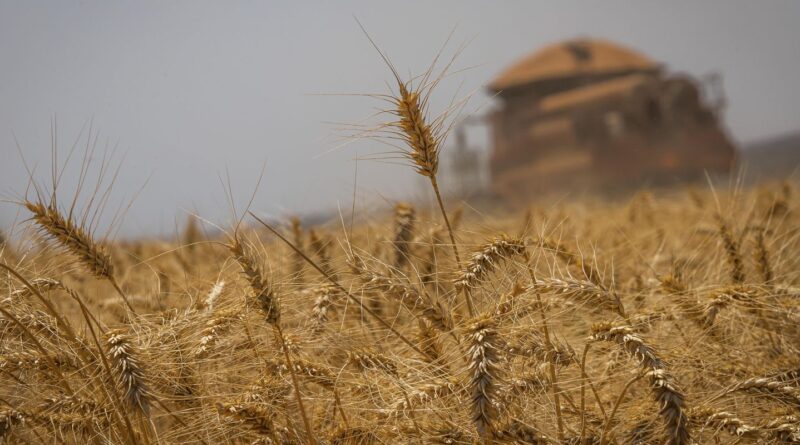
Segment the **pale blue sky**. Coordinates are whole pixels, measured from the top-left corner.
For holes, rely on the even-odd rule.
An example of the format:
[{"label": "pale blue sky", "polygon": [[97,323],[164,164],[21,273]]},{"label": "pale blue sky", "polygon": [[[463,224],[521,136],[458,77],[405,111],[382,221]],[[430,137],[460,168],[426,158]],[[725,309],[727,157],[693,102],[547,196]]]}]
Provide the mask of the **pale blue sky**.
[{"label": "pale blue sky", "polygon": [[[800,128],[800,1],[557,1],[466,1],[207,2],[1,1],[0,15],[0,197],[14,197],[24,192],[27,179],[14,142],[15,133],[28,163],[39,165],[39,179],[44,179],[50,154],[50,119],[57,115],[61,148],[65,151],[84,123],[92,119],[95,130],[127,156],[111,202],[133,195],[149,179],[121,227],[124,233],[169,233],[186,210],[194,210],[213,221],[224,221],[229,214],[218,175],[229,170],[238,199],[245,202],[265,161],[267,171],[254,207],[273,216],[350,204],[356,157],[383,149],[366,142],[330,152],[338,143],[335,126],[327,122],[354,122],[370,114],[377,103],[367,98],[323,96],[315,93],[382,93],[391,77],[353,19],[355,14],[402,72],[417,73],[428,65],[439,46],[455,26],[455,43],[470,42],[456,66],[473,68],[445,82],[431,104],[434,111],[442,109],[459,87],[465,92],[478,89],[509,63],[546,43],[577,36],[600,36],[636,48],[674,70],[699,75],[715,70],[722,72],[729,103],[726,122],[736,141],[748,141]],[[358,162],[359,195],[400,197],[418,192],[412,169],[372,162]],[[0,203],[0,228],[19,219],[14,206]],[[488,104],[485,94],[477,94],[468,110]]]}]

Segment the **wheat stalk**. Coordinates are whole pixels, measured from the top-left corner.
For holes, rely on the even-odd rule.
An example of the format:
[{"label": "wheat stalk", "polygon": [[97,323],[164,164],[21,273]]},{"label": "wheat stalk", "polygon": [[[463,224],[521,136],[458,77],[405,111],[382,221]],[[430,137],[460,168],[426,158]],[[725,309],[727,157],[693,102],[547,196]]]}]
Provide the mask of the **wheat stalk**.
[{"label": "wheat stalk", "polygon": [[428,178],[437,200],[438,205],[449,234],[456,263],[460,265],[460,258],[454,232],[445,209],[437,179],[439,160],[439,147],[442,137],[438,132],[439,125],[431,124],[427,119],[426,114],[427,98],[421,97],[419,90],[414,90],[411,84],[402,82],[395,71],[395,76],[398,86],[398,94],[392,98],[395,106],[393,111],[398,120],[390,124],[397,132],[409,149],[404,154],[410,159],[417,173]]},{"label": "wheat stalk", "polygon": [[319,259],[319,266],[328,273],[333,275],[334,273],[331,267],[331,260],[329,252],[330,243],[313,229],[309,229],[309,243],[312,250]]},{"label": "wheat stalk", "polygon": [[[301,221],[298,217],[295,216],[290,219],[292,237],[295,245],[302,249],[303,249],[304,241],[303,231]],[[302,258],[298,255],[294,255],[293,266],[293,274],[298,282],[302,282],[303,280],[304,263]]]}]

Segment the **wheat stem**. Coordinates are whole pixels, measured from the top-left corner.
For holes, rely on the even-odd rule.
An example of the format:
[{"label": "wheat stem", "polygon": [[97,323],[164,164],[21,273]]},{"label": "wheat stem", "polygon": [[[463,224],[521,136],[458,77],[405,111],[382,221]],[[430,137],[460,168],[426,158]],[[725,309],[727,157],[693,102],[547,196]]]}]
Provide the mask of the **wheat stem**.
[{"label": "wheat stem", "polygon": [[600,445],[604,445],[608,442],[606,437],[610,429],[612,421],[618,409],[621,404],[624,397],[630,387],[644,376],[644,374],[638,374],[627,382],[624,386],[617,399],[613,408],[604,425],[600,438]]},{"label": "wheat stem", "polygon": [[279,340],[283,354],[288,366],[293,385],[295,388],[295,396],[302,419],[307,432],[308,440],[310,445],[314,445],[318,442],[315,437],[314,431],[306,413],[300,392],[300,388],[291,358],[285,343],[282,330],[279,322],[272,325]]},{"label": "wheat stem", "polygon": [[461,261],[453,229],[450,223],[449,218],[445,209],[436,177],[434,175],[430,177],[431,185],[435,193],[436,199],[444,221],[447,228],[456,262],[456,266],[460,268]]}]

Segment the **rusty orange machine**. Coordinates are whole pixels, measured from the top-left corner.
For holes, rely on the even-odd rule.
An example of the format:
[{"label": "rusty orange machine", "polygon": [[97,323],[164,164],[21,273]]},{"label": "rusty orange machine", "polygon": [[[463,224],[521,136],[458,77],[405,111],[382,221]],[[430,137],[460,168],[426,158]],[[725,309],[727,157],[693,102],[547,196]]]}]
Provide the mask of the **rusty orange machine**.
[{"label": "rusty orange machine", "polygon": [[[655,184],[679,180],[701,178],[708,172],[712,174],[727,173],[733,165],[736,150],[719,123],[719,115],[724,103],[716,80],[702,84],[691,77],[666,73],[663,66],[632,50],[604,40],[586,39],[555,44],[525,57],[501,73],[488,87],[501,103],[488,117],[493,143],[490,162],[492,188],[495,193],[509,197],[525,197],[546,191],[568,188],[588,189],[622,187],[644,183]],[[703,94],[708,89],[716,90],[716,101]]]}]

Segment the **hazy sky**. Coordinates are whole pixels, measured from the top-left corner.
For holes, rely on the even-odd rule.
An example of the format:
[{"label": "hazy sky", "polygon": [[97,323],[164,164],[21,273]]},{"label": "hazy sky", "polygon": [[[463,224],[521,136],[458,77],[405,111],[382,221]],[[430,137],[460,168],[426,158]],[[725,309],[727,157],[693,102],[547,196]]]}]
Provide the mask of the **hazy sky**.
[{"label": "hazy sky", "polygon": [[[675,70],[697,75],[721,71],[729,102],[726,123],[736,141],[749,141],[800,127],[800,1],[487,1],[175,2],[55,1],[49,2],[0,0],[0,196],[8,200],[24,193],[28,179],[13,139],[15,134],[27,163],[38,166],[37,179],[48,178],[52,116],[57,116],[60,151],[65,153],[83,125],[91,120],[100,137],[100,147],[116,147],[125,157],[112,200],[115,205],[143,188],[123,224],[122,233],[170,233],[189,210],[220,223],[230,216],[219,177],[228,170],[238,202],[246,201],[265,162],[267,170],[253,207],[274,216],[351,204],[357,157],[386,150],[375,143],[363,142],[335,150],[341,139],[335,122],[352,123],[370,115],[381,104],[369,97],[325,95],[331,93],[381,93],[392,78],[356,23],[356,15],[402,73],[418,73],[426,67],[453,28],[455,32],[449,55],[460,43],[469,42],[455,67],[470,69],[446,81],[431,103],[432,111],[442,110],[456,93],[478,90],[506,65],[546,43],[579,36],[605,37],[635,48]],[[372,161],[358,161],[359,197],[396,197],[419,192],[411,169]],[[16,206],[0,203],[0,228],[20,219]],[[481,92],[472,98],[468,111],[489,104]]]}]

